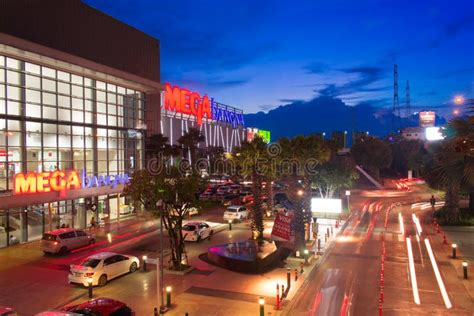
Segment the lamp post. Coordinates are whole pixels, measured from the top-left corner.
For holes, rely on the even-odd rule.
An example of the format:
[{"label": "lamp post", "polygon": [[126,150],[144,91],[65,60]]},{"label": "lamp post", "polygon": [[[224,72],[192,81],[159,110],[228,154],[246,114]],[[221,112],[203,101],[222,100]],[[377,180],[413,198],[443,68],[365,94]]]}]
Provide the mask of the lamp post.
[{"label": "lamp post", "polygon": [[163,216],[164,212],[163,212],[165,205],[164,201],[160,199],[155,205],[160,208],[160,257],[157,263],[157,294],[159,298],[160,313],[163,313],[167,311],[167,309],[164,304],[163,281],[163,258],[164,260],[163,251]]},{"label": "lamp post", "polygon": [[468,271],[467,269],[468,265],[467,261],[463,261],[462,265],[463,267],[463,273],[464,279],[468,279]]},{"label": "lamp post", "polygon": [[264,316],[264,312],[265,314],[264,309],[265,301],[264,297],[260,297],[258,301],[259,302],[260,310],[260,316]]},{"label": "lamp post", "polygon": [[147,259],[147,256],[145,255],[144,254],[142,258],[143,264],[143,271],[146,272],[147,270],[147,261],[146,263]]},{"label": "lamp post", "polygon": [[88,296],[90,300],[93,296],[93,289],[92,285],[93,281],[92,277],[88,277],[87,279],[88,287]]},{"label": "lamp post", "polygon": [[350,212],[350,197],[351,193],[350,190],[346,190],[345,193],[345,194],[347,198],[347,204],[348,212]]},{"label": "lamp post", "polygon": [[166,289],[167,298],[166,303],[166,305],[169,309],[171,306],[171,288],[172,290],[171,286],[167,286]]},{"label": "lamp post", "polygon": [[452,258],[455,259],[456,259],[456,256],[457,244],[452,244]]}]

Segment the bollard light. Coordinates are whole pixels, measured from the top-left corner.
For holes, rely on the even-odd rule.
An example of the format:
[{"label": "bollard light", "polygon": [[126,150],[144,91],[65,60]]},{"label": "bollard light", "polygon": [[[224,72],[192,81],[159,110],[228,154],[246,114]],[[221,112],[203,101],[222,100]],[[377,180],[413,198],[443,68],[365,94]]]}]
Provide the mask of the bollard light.
[{"label": "bollard light", "polygon": [[228,220],[229,230],[232,230],[232,220]]},{"label": "bollard light", "polygon": [[146,272],[147,270],[147,256],[145,255],[144,254],[142,258],[143,262],[143,271]]},{"label": "bollard light", "polygon": [[286,287],[288,291],[290,290],[291,286],[291,272],[290,268],[287,268],[287,285]]},{"label": "bollard light", "polygon": [[452,244],[452,258],[455,259],[456,259],[456,256],[457,244]]},{"label": "bollard light", "polygon": [[295,254],[297,258],[298,257],[299,259],[300,255],[300,251],[297,250]]},{"label": "bollard light", "polygon": [[107,239],[109,243],[112,243],[112,237],[111,233],[107,233]]},{"label": "bollard light", "polygon": [[468,269],[468,263],[465,261],[462,262],[463,270],[464,279],[468,279],[468,272],[467,267]]},{"label": "bollard light", "polygon": [[304,250],[305,260],[305,264],[308,265],[308,261],[309,253],[308,249],[306,249]]},{"label": "bollard light", "polygon": [[265,301],[264,297],[260,297],[258,301],[260,308],[260,316],[264,316],[264,312],[265,314],[264,309]]},{"label": "bollard light", "polygon": [[171,286],[167,286],[166,289],[166,291],[167,299],[166,305],[169,309],[171,306],[171,288],[172,290]]},{"label": "bollard light", "polygon": [[88,297],[91,298],[93,297],[93,290],[92,285],[93,281],[92,277],[88,277],[87,279],[88,287]]}]

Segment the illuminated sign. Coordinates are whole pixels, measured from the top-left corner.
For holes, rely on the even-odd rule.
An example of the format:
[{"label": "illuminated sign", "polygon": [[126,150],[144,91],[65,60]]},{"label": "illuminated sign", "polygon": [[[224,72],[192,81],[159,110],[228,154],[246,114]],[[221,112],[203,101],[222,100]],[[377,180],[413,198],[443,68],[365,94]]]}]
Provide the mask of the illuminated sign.
[{"label": "illuminated sign", "polygon": [[435,119],[436,117],[435,112],[431,111],[422,111],[424,112],[419,112],[419,126],[422,127],[434,126],[435,124]]},{"label": "illuminated sign", "polygon": [[341,199],[336,199],[316,198],[312,198],[311,201],[311,210],[312,212],[323,213],[341,213],[342,209]]},{"label": "illuminated sign", "polygon": [[265,143],[270,143],[271,141],[270,131],[258,129],[259,128],[247,128],[247,141],[249,141],[249,142],[253,140],[256,135],[257,137],[257,135],[263,139]]},{"label": "illuminated sign", "polygon": [[258,130],[258,134],[265,142],[266,143],[270,143],[271,139],[270,135],[270,131],[260,129]]},{"label": "illuminated sign", "polygon": [[45,172],[41,172],[19,173],[14,176],[14,193],[18,195],[25,194],[36,193],[59,192],[62,197],[66,196],[66,191],[76,189],[84,189],[96,187],[109,186],[116,188],[119,184],[123,185],[129,183],[131,178],[126,174],[121,175],[89,176],[88,177],[85,171],[82,172],[82,177],[79,176],[77,171],[73,170],[64,171],[58,170],[59,171]]},{"label": "illuminated sign", "polygon": [[165,102],[165,109],[176,112],[195,116],[197,121],[198,125],[201,125],[203,117],[212,118],[209,97],[205,96],[201,97],[198,92],[192,92],[187,89],[183,89],[177,86],[172,87],[169,83],[166,83]]},{"label": "illuminated sign", "polygon": [[237,112],[236,109],[219,106],[219,104],[213,100],[211,100],[212,118],[216,121],[221,121],[230,124],[235,128],[237,125],[242,126],[244,125],[244,121],[243,114],[242,112]]},{"label": "illuminated sign", "polygon": [[198,125],[201,125],[204,117],[214,120],[230,124],[234,127],[244,125],[243,113],[234,108],[222,105],[215,101],[210,99],[207,95],[201,97],[199,93],[191,91],[166,83],[164,106],[165,110],[191,115],[195,117]]},{"label": "illuminated sign", "polygon": [[428,141],[433,141],[440,140],[444,139],[444,137],[440,131],[440,128],[438,127],[426,127],[425,132],[425,136]]}]

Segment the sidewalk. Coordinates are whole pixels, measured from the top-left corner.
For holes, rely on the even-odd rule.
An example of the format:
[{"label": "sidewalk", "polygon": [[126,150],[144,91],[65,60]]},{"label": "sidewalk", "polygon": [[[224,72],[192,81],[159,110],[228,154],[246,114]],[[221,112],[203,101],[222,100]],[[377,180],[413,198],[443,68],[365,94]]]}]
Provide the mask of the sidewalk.
[{"label": "sidewalk", "polygon": [[[442,227],[439,234],[433,225],[429,225],[431,245],[436,257],[450,296],[453,300],[453,304],[456,308],[456,303],[468,306],[470,305],[470,310],[474,312],[474,287],[473,250],[474,242],[472,237],[473,228],[465,230],[463,227]],[[463,271],[462,262],[468,260],[468,279],[463,279]],[[456,259],[452,259],[452,242],[457,244],[457,251]],[[466,293],[470,299],[470,302],[464,302],[462,298]],[[447,233],[447,244],[443,244],[443,234]]]}]

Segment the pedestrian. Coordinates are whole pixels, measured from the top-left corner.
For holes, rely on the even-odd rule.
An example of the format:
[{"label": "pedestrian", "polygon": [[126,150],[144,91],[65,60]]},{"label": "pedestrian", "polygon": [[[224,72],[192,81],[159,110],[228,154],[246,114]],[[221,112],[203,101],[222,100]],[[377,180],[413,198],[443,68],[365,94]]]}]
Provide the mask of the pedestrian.
[{"label": "pedestrian", "polygon": [[95,218],[93,215],[90,221],[90,224],[91,228],[95,228],[96,227],[96,223]]},{"label": "pedestrian", "polygon": [[432,195],[430,201],[431,206],[434,211],[435,208],[436,200],[434,196],[435,195]]}]

